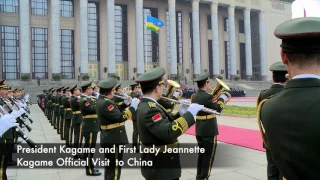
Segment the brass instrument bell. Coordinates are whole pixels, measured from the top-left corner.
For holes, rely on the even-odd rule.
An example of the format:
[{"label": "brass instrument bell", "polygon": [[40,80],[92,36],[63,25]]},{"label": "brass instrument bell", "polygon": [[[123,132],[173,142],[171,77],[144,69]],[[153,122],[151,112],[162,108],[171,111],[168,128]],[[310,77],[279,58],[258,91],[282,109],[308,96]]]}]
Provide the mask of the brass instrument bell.
[{"label": "brass instrument bell", "polygon": [[183,93],[180,88],[180,85],[176,82],[171,80],[167,80],[169,87],[168,86],[166,97],[173,99],[173,96],[174,92],[179,92],[179,96],[177,97],[176,97],[178,101],[181,97],[182,97]]},{"label": "brass instrument bell", "polygon": [[231,95],[227,92],[226,91],[226,90],[230,90],[230,89],[223,81],[218,78],[216,78],[217,83],[214,89],[210,88],[213,91],[210,94],[212,95],[214,99],[218,99],[222,94],[224,94],[228,97],[226,101],[223,103],[226,104],[230,101],[231,97]]}]

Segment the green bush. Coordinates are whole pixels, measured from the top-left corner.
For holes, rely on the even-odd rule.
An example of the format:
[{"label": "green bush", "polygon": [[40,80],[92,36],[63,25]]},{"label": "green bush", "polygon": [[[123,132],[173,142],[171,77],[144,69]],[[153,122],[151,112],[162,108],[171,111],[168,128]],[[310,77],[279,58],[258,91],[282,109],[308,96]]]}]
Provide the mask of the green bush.
[{"label": "green bush", "polygon": [[28,81],[30,77],[29,75],[25,74],[21,76],[21,79],[24,81]]},{"label": "green bush", "polygon": [[60,74],[57,74],[53,75],[52,79],[55,81],[60,81],[61,79],[61,78]]},{"label": "green bush", "polygon": [[89,75],[83,75],[82,78],[84,81],[88,81],[90,77]]},{"label": "green bush", "polygon": [[221,75],[217,76],[218,79],[223,80],[223,76]]},{"label": "green bush", "polygon": [[223,109],[222,114],[241,115],[257,115],[257,111],[256,107],[246,107],[231,105],[232,106],[227,106]]},{"label": "green bush", "polygon": [[234,79],[235,81],[239,81],[241,78],[239,76],[235,76]]}]

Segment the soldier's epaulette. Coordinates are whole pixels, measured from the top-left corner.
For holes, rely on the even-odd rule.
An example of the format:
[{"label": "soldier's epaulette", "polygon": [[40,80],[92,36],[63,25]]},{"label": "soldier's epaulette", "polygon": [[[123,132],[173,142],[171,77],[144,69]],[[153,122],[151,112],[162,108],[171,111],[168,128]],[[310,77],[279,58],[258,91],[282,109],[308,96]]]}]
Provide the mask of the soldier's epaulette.
[{"label": "soldier's epaulette", "polygon": [[153,108],[153,107],[157,107],[156,104],[157,103],[152,102],[148,102],[149,106]]},{"label": "soldier's epaulette", "polygon": [[104,98],[105,101],[109,101],[109,99],[108,98]]},{"label": "soldier's epaulette", "polygon": [[84,97],[83,100],[87,100],[87,97]]}]

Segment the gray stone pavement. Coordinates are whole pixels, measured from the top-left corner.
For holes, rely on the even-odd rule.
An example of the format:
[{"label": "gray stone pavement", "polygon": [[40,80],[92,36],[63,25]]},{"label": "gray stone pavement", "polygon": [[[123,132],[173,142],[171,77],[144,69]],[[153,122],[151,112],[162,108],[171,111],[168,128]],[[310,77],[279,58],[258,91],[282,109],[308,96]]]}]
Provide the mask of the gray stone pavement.
[{"label": "gray stone pavement", "polygon": [[[267,179],[266,174],[266,160],[265,153],[258,151],[218,142],[215,159],[211,173],[211,179],[224,180],[252,180],[257,179],[262,180]],[[36,180],[85,180],[89,179],[96,180],[100,180],[104,179],[104,169],[100,168],[102,175],[97,177],[89,177],[85,175],[85,168],[73,169],[25,169],[14,167],[9,167],[8,171],[8,180],[27,180],[31,179]],[[31,108],[31,116],[35,121],[33,125],[33,131],[28,134],[31,139],[39,143],[63,143],[57,133],[52,127],[38,106],[35,103]],[[258,130],[255,118],[244,118],[230,117],[221,115],[218,119],[219,124]],[[141,174],[140,169],[122,169],[121,180],[142,180],[144,179]],[[190,168],[188,169],[183,169],[182,172],[181,180],[194,180],[196,175],[196,168]],[[196,139],[195,136],[185,134],[178,138],[180,143],[196,143]],[[127,120],[126,127],[129,141],[131,141],[132,129],[132,122]],[[223,165],[217,163],[223,162]],[[98,134],[98,142],[100,141]]]}]

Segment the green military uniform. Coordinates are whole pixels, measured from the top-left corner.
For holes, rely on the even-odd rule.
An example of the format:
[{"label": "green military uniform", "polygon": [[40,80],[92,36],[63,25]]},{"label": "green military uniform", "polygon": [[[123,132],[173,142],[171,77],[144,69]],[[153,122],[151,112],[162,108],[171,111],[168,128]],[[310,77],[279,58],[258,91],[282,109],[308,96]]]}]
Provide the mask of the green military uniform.
[{"label": "green military uniform", "polygon": [[46,117],[48,117],[48,95],[50,88],[49,90],[45,90],[44,97],[44,112]]},{"label": "green military uniform", "polygon": [[[286,66],[281,62],[277,62],[277,63],[272,64],[269,69],[273,72],[273,82],[274,82],[270,88],[262,91],[259,94],[257,100],[257,107],[260,102],[265,99],[282,91],[284,87],[283,83],[285,83],[286,79],[285,75],[287,74]],[[268,180],[282,180],[282,177],[280,172],[277,167],[274,163],[269,151],[266,148],[265,144],[263,142],[263,146],[266,150],[266,155],[268,164],[267,165],[267,172]]]},{"label": "green military uniform", "polygon": [[[155,99],[147,98],[145,93],[138,106],[137,113],[137,119],[139,120],[137,124],[140,140],[144,148],[148,148],[154,145],[158,148],[162,148],[166,145],[169,147],[178,147],[178,137],[186,132],[195,122],[194,116],[188,111],[182,116],[174,120],[166,111]],[[157,155],[150,153],[143,153],[141,157],[142,161],[153,160],[153,167],[141,167],[142,174],[145,179],[160,180],[169,180],[178,179],[181,175],[180,157],[178,153],[163,153],[163,151]],[[142,90],[155,87],[157,85],[163,86],[164,81],[161,79],[165,73],[165,69],[159,67],[150,70],[137,78],[135,82],[140,83]]]},{"label": "green military uniform", "polygon": [[[91,96],[82,94],[81,96],[80,103],[80,107],[81,113],[83,117],[82,128],[83,136],[85,140],[85,143],[84,148],[95,148],[97,138],[97,134],[100,130],[99,126],[98,117],[96,113],[96,108],[95,103],[91,100]],[[94,155],[94,153],[87,153],[89,154],[84,154],[84,157],[89,159],[88,166],[86,166],[86,174],[90,176],[95,176],[100,175],[102,174],[98,170],[94,169],[94,167],[92,159]],[[82,86],[82,90],[84,93],[87,89],[91,88],[92,90],[91,82],[87,83]]]},{"label": "green military uniform", "polygon": [[[72,118],[72,123],[71,121],[72,127],[71,132],[69,132],[72,136],[72,130],[73,128],[74,134],[74,148],[81,148],[82,146],[83,137],[82,132],[82,120],[83,120],[80,109],[80,96],[71,95],[71,101],[70,105],[72,110],[73,115]],[[76,86],[70,89],[70,90],[73,95],[73,92],[77,89],[81,89]],[[77,159],[78,158],[78,154],[74,157]]]},{"label": "green military uniform", "polygon": [[58,134],[62,133],[60,131],[60,108],[59,101],[61,94],[60,96],[61,89],[64,87],[59,88],[57,89],[57,93],[55,97],[54,96],[55,104],[55,127],[57,130],[57,132]]},{"label": "green military uniform", "polygon": [[[8,161],[8,157],[11,153],[12,155],[12,149],[11,149],[13,141],[13,131],[11,128],[5,132],[0,139],[0,179],[2,180],[2,179],[6,180],[7,178],[6,169],[7,171]],[[0,91],[3,90],[7,90],[6,82],[5,80],[1,80],[0,83]],[[0,105],[6,109],[4,110],[8,110],[9,109],[5,108],[4,102],[0,101]],[[5,113],[3,112],[2,112],[3,114]]]},{"label": "green military uniform", "polygon": [[[132,137],[132,143],[133,147],[135,147],[139,149],[136,150],[140,149],[137,147],[139,147],[140,143],[138,131],[137,126],[137,115],[136,111],[132,113],[133,132]],[[130,96],[133,98],[136,98],[141,99],[141,95],[133,91],[136,88],[140,88],[139,84],[135,84],[131,85],[132,92],[131,90]]]},{"label": "green military uniform", "polygon": [[[197,171],[197,175],[196,180],[202,180],[206,179],[210,176],[212,165],[214,160],[217,143],[217,135],[219,134],[218,130],[217,119],[215,114],[210,114],[206,112],[200,111],[196,117],[197,122],[196,123],[196,137],[198,144],[199,148],[204,148],[206,153],[199,153],[198,158]],[[209,73],[205,72],[193,81],[197,82],[199,88],[198,92],[192,95],[191,100],[192,103],[197,103],[206,107],[212,109],[216,110],[217,112],[221,112],[225,105],[224,101],[221,97],[216,101],[213,96],[213,95],[206,93],[206,91],[202,89],[201,84],[205,86],[205,83],[209,83]]]},{"label": "green military uniform", "polygon": [[51,92],[50,96],[48,96],[50,105],[50,111],[49,109],[50,115],[51,124],[55,129],[55,96],[54,92],[56,92],[56,90],[54,87]]},{"label": "green military uniform", "polygon": [[132,117],[132,113],[136,111],[131,107],[122,112],[120,108],[110,97],[106,96],[110,94],[117,82],[114,78],[110,77],[99,82],[98,86],[100,89],[100,94],[97,101],[96,108],[97,114],[99,119],[101,131],[100,140],[101,146],[104,148],[112,148],[114,145],[116,148],[116,153],[105,153],[105,158],[110,160],[110,165],[105,167],[105,180],[119,180],[121,175],[121,166],[116,166],[116,161],[121,161],[123,156],[123,152],[119,152],[119,145],[123,145],[128,144],[128,140],[126,130],[124,125],[126,120]]},{"label": "green military uniform", "polygon": [[64,127],[65,127],[64,108],[62,99],[66,96],[65,93],[67,88],[70,88],[68,87],[64,88],[61,89],[62,93],[59,97],[58,102],[59,100],[59,108],[60,120],[59,124],[60,132],[60,136],[61,140],[65,140],[65,134]]},{"label": "green military uniform", "polygon": [[319,162],[320,156],[319,152],[320,142],[320,123],[319,119],[320,89],[319,63],[320,55],[320,18],[312,17],[298,18],[289,20],[279,25],[275,30],[275,36],[282,39],[282,51],[281,53],[283,62],[291,68],[288,71],[292,78],[286,82],[284,89],[275,95],[264,100],[259,104],[258,113],[265,130],[265,135],[262,136],[272,157],[274,162],[283,175],[288,180],[300,180],[302,179],[315,180],[319,179],[319,172],[320,166]]},{"label": "green military uniform", "polygon": [[[62,102],[64,109],[64,135],[66,142],[66,146],[71,147],[72,141],[72,124],[71,120],[73,115],[71,107],[71,96],[68,96],[65,94],[66,95],[62,97]],[[71,90],[71,88],[66,88],[66,92]]]}]

